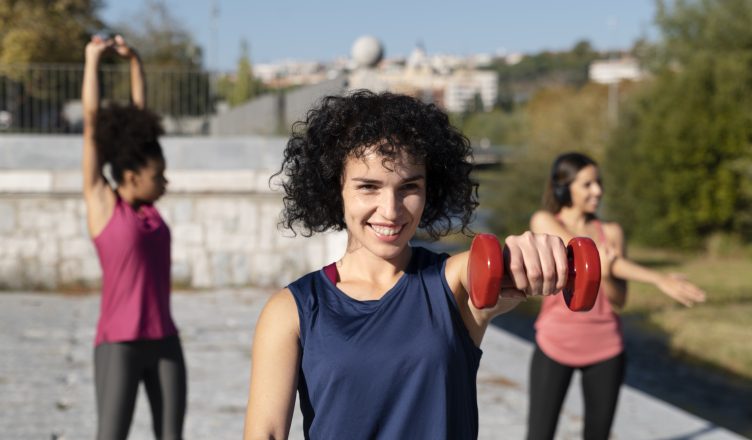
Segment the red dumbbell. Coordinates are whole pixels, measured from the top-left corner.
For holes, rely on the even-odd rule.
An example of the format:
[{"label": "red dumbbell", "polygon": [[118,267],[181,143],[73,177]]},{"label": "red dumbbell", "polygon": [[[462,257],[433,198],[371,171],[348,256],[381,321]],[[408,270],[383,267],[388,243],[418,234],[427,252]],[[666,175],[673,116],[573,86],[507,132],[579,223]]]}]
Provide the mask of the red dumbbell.
[{"label": "red dumbbell", "polygon": [[[468,260],[468,280],[470,288],[470,297],[474,306],[480,309],[493,307],[497,303],[502,284],[502,279],[506,276],[503,284],[512,286],[513,282],[504,274],[504,264],[501,246],[496,236],[489,234],[478,234],[473,239]],[[568,268],[568,277],[567,284],[563,291],[564,298],[568,307],[573,311],[587,311],[592,308],[597,297],[601,279],[600,257],[596,246],[592,239],[585,237],[575,237],[567,244]]]}]

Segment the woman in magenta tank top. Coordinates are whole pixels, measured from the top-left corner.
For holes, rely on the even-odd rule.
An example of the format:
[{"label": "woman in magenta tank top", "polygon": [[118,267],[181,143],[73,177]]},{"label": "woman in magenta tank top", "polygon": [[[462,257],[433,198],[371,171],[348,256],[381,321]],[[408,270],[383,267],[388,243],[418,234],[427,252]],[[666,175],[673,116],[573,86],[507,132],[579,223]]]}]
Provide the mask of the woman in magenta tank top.
[{"label": "woman in magenta tank top", "polygon": [[[491,318],[514,307],[524,295],[551,294],[564,284],[564,264],[564,245],[557,237],[529,233],[506,238],[517,289],[502,290],[502,299],[494,309],[478,310],[473,307],[466,292],[468,251],[451,256],[409,245],[419,226],[434,239],[455,230],[465,231],[477,204],[476,185],[470,178],[470,142],[449,124],[446,114],[409,96],[361,91],[349,95],[328,97],[308,113],[287,144],[282,169],[284,196],[283,225],[307,235],[332,229],[346,231],[348,239],[342,258],[323,269],[307,274],[273,295],[259,316],[253,343],[251,384],[245,429],[245,439],[287,438],[297,392],[304,419],[304,436],[311,439],[366,439],[466,440],[478,437],[476,376],[481,354],[479,345]],[[528,275],[537,271],[543,278]]]},{"label": "woman in magenta tank top", "polygon": [[[87,210],[88,230],[93,241],[102,267],[102,296],[96,334],[94,354],[98,439],[125,439],[129,431],[139,384],[143,381],[150,402],[155,436],[161,439],[181,439],[186,404],[186,373],[182,350],[170,309],[171,232],[153,204],[164,194],[167,182],[164,176],[165,161],[158,138],[163,132],[159,118],[145,109],[145,87],[142,65],[136,52],[119,36],[109,39],[96,36],[86,46],[82,99],[84,112],[83,193]],[[100,109],[98,70],[101,57],[109,52],[129,61],[132,103],[126,107],[115,105]],[[103,174],[105,164],[117,186],[114,191]]]},{"label": "woman in magenta tank top", "polygon": [[639,265],[627,259],[624,235],[618,223],[602,223],[596,216],[603,193],[598,167],[592,159],[580,153],[568,153],[560,156],[554,161],[544,197],[544,209],[534,214],[530,223],[532,231],[558,235],[566,242],[576,236],[590,236],[596,243],[601,254],[602,281],[596,304],[590,312],[574,313],[568,310],[561,294],[544,298],[536,324],[536,349],[531,363],[530,376],[530,395],[528,419],[528,440],[548,440],[554,437],[560,411],[574,370],[581,370],[585,410],[583,438],[588,439],[608,439],[623,378],[626,361],[621,326],[617,311],[625,305],[628,280],[654,284],[665,294],[687,306],[704,301],[706,293],[679,276],[662,274]]}]

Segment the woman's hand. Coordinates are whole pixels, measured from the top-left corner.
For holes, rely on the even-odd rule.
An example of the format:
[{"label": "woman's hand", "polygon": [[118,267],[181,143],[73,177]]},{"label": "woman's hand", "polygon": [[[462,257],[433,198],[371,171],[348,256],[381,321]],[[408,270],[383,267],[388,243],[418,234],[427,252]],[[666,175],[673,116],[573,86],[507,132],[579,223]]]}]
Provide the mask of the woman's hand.
[{"label": "woman's hand", "polygon": [[[516,289],[527,296],[544,295],[554,294],[565,287],[568,273],[567,266],[567,253],[563,241],[557,236],[545,234],[535,234],[531,232],[527,232],[518,236],[510,236],[505,239],[504,257],[507,262],[510,277],[514,282]],[[512,295],[508,292],[502,297]]]},{"label": "woman's hand", "polygon": [[119,56],[123,58],[129,59],[135,56],[135,52],[126,42],[124,38],[120,35],[115,35],[114,40],[112,47]]},{"label": "woman's hand", "polygon": [[100,37],[95,35],[91,39],[87,44],[85,48],[85,57],[87,61],[98,61],[103,53],[110,48],[111,48],[113,43],[112,40],[105,40]]},{"label": "woman's hand", "polygon": [[704,302],[706,298],[706,294],[703,290],[686,280],[683,274],[673,273],[661,277],[656,284],[661,291],[670,297],[688,307],[690,307],[696,303]]}]

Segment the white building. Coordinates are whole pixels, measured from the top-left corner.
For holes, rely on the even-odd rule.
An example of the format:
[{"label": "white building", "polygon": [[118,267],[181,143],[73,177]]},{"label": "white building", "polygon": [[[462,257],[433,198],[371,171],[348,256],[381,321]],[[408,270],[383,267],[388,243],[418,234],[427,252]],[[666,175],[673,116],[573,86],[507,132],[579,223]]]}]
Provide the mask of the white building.
[{"label": "white building", "polygon": [[[348,80],[350,89],[366,88],[376,91],[389,91],[411,95],[426,101],[435,103],[451,113],[468,111],[478,95],[482,103],[482,110],[491,111],[496,102],[498,91],[498,75],[495,71],[476,70],[476,66],[485,59],[481,57],[464,58],[448,55],[439,55],[429,56],[422,47],[416,47],[407,58],[403,65],[391,62],[382,62],[374,58],[368,63],[363,63],[349,75]],[[383,55],[383,50],[375,51]]]},{"label": "white building", "polygon": [[589,68],[589,77],[590,81],[601,84],[614,84],[625,80],[632,81],[639,81],[644,77],[644,73],[640,67],[636,59],[629,57],[613,60],[606,60],[594,61]]}]

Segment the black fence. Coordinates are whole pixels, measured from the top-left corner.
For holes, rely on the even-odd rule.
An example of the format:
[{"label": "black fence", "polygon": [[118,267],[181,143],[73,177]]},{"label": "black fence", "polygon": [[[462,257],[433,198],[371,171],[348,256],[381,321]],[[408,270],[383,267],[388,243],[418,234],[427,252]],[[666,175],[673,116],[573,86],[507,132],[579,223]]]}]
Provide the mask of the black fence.
[{"label": "black fence", "polygon": [[[0,65],[0,133],[77,133],[82,131],[81,91],[83,75],[83,66],[79,64],[42,64]],[[170,134],[208,134],[210,117],[215,113],[216,75],[206,71],[193,69],[157,67],[145,69],[147,88],[147,105],[163,117],[166,131]],[[105,66],[100,67],[101,96],[103,101],[128,102],[130,98],[130,75],[128,66]]]}]

